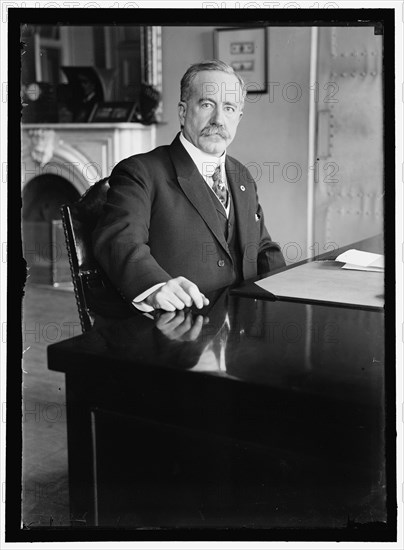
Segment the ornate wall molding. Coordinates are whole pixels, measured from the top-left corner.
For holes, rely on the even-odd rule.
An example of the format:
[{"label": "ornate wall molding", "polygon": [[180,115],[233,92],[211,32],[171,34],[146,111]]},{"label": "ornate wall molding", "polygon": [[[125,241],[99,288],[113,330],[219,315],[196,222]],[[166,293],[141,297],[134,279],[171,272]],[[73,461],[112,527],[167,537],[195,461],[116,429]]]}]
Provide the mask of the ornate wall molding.
[{"label": "ornate wall molding", "polygon": [[36,128],[28,130],[28,134],[30,141],[30,153],[33,160],[41,167],[45,166],[51,159],[53,155],[55,144],[55,131],[51,129]]}]

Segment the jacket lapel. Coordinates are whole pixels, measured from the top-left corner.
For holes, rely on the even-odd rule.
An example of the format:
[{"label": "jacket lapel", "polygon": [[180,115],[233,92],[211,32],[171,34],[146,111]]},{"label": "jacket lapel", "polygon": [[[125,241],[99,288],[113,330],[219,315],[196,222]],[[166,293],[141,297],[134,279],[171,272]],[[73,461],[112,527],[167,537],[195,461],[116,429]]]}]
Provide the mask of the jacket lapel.
[{"label": "jacket lapel", "polygon": [[207,185],[191,158],[183,147],[177,135],[170,147],[170,155],[175,168],[179,185],[188,199],[203,219],[216,238],[220,243],[227,253],[229,253],[228,246],[222,231],[218,217],[216,212],[216,208]]},{"label": "jacket lapel", "polygon": [[231,191],[234,206],[234,210],[236,222],[236,226],[238,229],[239,239],[241,251],[244,252],[244,250],[247,245],[247,235],[248,229],[251,224],[248,219],[251,191],[248,187],[251,185],[240,171],[240,165],[235,163],[231,157],[226,156],[226,173],[227,181]]}]

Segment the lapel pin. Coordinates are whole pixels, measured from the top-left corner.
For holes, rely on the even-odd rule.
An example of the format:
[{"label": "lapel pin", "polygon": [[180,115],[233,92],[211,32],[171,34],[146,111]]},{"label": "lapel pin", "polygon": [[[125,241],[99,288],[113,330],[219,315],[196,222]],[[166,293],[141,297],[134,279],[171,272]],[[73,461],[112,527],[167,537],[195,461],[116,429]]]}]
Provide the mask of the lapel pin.
[{"label": "lapel pin", "polygon": [[245,186],[243,185],[240,186],[241,191],[245,191]]}]

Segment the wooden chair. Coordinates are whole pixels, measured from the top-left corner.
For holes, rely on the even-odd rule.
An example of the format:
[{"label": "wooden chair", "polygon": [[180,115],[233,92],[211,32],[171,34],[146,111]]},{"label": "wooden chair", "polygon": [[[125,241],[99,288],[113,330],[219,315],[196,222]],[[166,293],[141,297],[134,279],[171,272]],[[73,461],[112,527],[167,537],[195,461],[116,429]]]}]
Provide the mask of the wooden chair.
[{"label": "wooden chair", "polygon": [[103,208],[109,186],[107,177],[92,185],[82,196],[78,201],[72,204],[62,206],[61,213],[74,290],[82,329],[83,333],[91,329],[97,316],[104,317],[122,317],[122,313],[128,314],[131,306],[126,303],[108,279],[94,257],[92,243],[92,234]]}]

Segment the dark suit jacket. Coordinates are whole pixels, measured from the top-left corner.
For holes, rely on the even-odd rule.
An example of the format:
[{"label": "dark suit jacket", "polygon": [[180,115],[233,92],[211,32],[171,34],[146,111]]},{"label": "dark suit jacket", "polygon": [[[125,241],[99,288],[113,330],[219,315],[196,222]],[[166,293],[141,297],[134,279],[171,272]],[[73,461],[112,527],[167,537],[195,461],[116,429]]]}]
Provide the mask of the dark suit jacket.
[{"label": "dark suit jacket", "polygon": [[[181,144],[178,135],[170,146],[159,147],[149,153],[136,155],[122,161],[113,170],[109,180],[110,186],[103,214],[93,234],[94,252],[97,259],[113,283],[127,300],[131,300],[144,291],[156,284],[181,275],[194,282],[203,293],[226,286],[233,281],[232,258],[216,212],[215,199],[191,158]],[[278,245],[272,241],[265,227],[263,213],[258,201],[255,182],[246,168],[239,162],[226,155],[226,172],[235,210],[235,216],[243,260],[243,277],[246,279],[283,266],[284,260]]]}]

